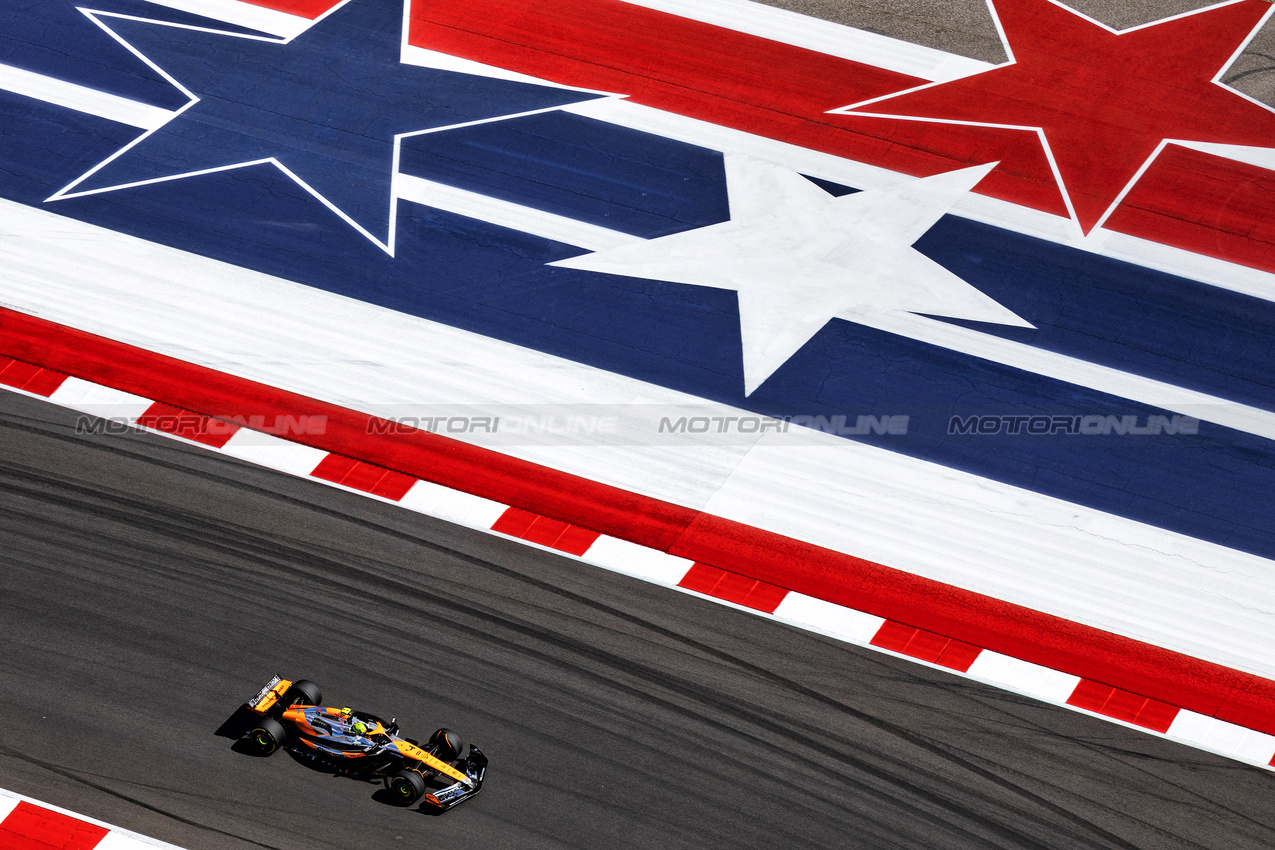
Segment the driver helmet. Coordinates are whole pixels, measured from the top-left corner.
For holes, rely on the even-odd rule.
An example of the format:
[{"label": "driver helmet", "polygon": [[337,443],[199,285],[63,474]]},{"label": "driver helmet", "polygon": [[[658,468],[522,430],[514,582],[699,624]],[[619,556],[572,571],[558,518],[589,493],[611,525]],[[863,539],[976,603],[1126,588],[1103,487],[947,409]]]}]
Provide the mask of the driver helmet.
[{"label": "driver helmet", "polygon": [[359,720],[355,720],[350,727],[351,732],[356,735],[365,735],[368,729],[366,724]]}]

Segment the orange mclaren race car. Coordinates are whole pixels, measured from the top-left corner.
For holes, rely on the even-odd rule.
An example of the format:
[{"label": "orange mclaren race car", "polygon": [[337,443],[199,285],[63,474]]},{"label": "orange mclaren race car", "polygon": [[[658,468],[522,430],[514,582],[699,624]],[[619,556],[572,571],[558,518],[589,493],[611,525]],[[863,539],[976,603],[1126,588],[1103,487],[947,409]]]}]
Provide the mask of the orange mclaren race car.
[{"label": "orange mclaren race car", "polygon": [[251,719],[244,739],[249,747],[266,756],[283,747],[299,757],[356,779],[383,780],[392,798],[401,805],[410,805],[423,797],[427,804],[445,811],[475,796],[483,784],[488,758],[473,744],[463,759],[464,742],[458,734],[448,729],[438,729],[426,744],[399,736],[397,723],[348,708],[321,708],[321,690],[308,680],[287,681],[276,675],[246,706]]}]

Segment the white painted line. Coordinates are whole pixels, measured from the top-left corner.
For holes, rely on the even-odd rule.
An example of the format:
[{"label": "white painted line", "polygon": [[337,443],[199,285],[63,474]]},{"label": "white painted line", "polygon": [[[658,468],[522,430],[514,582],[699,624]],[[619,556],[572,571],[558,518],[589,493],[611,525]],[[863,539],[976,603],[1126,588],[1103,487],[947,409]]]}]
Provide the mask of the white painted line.
[{"label": "white painted line", "polygon": [[842,316],[847,320],[947,349],[1131,400],[1270,439],[1275,439],[1275,413],[1061,354],[917,315],[876,313],[869,315]]},{"label": "white painted line", "polygon": [[1275,170],[1275,149],[1270,148],[1199,142],[1183,140],[1170,140],[1170,143],[1219,157],[1255,166],[1262,169]]},{"label": "white painted line", "polygon": [[0,64],[0,89],[17,94],[145,130],[151,130],[161,126],[174,116],[174,112],[11,66]]},{"label": "white painted line", "polygon": [[436,51],[410,45],[404,45],[401,55],[401,61],[406,64],[510,81],[565,88],[535,77]]},{"label": "white painted line", "polygon": [[1047,702],[1064,705],[1082,678],[984,649],[966,673],[970,677]]},{"label": "white painted line", "polygon": [[172,848],[176,850],[176,846],[143,836],[119,830],[112,829],[92,850],[155,850],[155,848]]},{"label": "white painted line", "polygon": [[313,22],[306,18],[235,0],[148,0],[155,4],[270,34],[276,35],[289,40],[307,29]]},{"label": "white painted line", "polygon": [[1275,275],[1270,273],[1102,228],[1096,228],[1079,247],[1117,260],[1121,260],[1201,282],[1223,289],[1266,300],[1275,299]]},{"label": "white painted line", "polygon": [[48,397],[51,402],[103,419],[126,420],[130,425],[155,402],[151,399],[106,387],[73,377],[68,377],[57,390]]},{"label": "white painted line", "polygon": [[567,244],[597,251],[644,240],[638,237],[488,196],[464,190],[410,175],[398,174],[395,178],[395,193],[399,198]]},{"label": "white painted line", "polygon": [[0,822],[2,822],[17,806],[21,799],[12,795],[0,788]]},{"label": "white painted line", "polygon": [[682,579],[693,565],[693,561],[606,535],[601,535],[590,547],[582,557],[587,561],[607,569],[660,585],[675,587]]},{"label": "white painted line", "polygon": [[292,442],[245,428],[240,428],[220,450],[225,453],[242,460],[296,476],[308,476],[327,455],[326,451]]},{"label": "white painted line", "polygon": [[396,503],[412,510],[462,525],[487,531],[509,507],[507,505],[418,479],[404,497]]},{"label": "white painted line", "polygon": [[776,608],[773,615],[778,619],[798,627],[857,644],[867,645],[886,621],[881,617],[869,614],[795,592],[789,592]]},{"label": "white painted line", "polygon": [[992,69],[991,64],[830,22],[748,0],[624,0],[628,3],[731,29],[771,40],[933,81],[947,81]]},{"label": "white painted line", "polygon": [[490,78],[595,94],[610,94],[612,93],[565,85],[529,75],[432,50],[404,44],[401,54],[401,61],[406,64]]},{"label": "white painted line", "polygon": [[1268,767],[1275,754],[1275,737],[1190,711],[1181,709],[1166,734],[1169,738],[1221,754],[1257,766]]}]

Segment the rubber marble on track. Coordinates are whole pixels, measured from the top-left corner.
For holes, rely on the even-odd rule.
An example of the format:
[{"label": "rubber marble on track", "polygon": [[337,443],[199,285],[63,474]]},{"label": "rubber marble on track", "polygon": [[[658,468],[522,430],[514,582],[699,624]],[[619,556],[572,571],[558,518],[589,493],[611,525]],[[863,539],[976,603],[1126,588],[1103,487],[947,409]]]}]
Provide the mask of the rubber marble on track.
[{"label": "rubber marble on track", "polygon": [[[45,403],[4,393],[0,400],[0,610],[7,645],[0,657],[0,785],[189,848],[382,848],[395,846],[621,848],[879,847],[884,848],[1267,848],[1275,844],[1275,776],[1139,733],[599,570],[511,541],[455,527],[342,491],[239,464],[157,436],[75,436],[73,415]],[[409,734],[451,725],[481,744],[493,762],[483,795],[440,818],[373,800],[376,787],[313,772],[282,754],[266,760],[238,754],[214,731],[235,707],[273,673],[314,678],[331,701],[396,716]]]}]

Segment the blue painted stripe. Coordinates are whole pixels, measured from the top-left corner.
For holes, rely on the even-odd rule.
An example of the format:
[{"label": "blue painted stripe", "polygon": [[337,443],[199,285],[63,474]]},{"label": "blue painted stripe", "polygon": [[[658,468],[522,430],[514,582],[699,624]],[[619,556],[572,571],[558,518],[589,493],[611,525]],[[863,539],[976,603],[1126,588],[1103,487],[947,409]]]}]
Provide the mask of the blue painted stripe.
[{"label": "blue painted stripe", "polygon": [[555,112],[404,139],[399,171],[644,238],[651,238],[728,220],[729,212],[721,153],[566,113]]},{"label": "blue painted stripe", "polygon": [[918,249],[1037,327],[1033,330],[950,320],[980,331],[1268,410],[1275,410],[1275,303],[948,215],[916,244]]},{"label": "blue painted stripe", "polygon": [[[66,0],[0,0],[0,62],[166,109],[176,110],[187,102],[188,98]],[[79,4],[89,9],[143,17],[156,20],[246,34],[262,34],[255,31],[137,0],[95,0]]]},{"label": "blue painted stripe", "polygon": [[0,90],[0,196],[27,204],[38,205],[73,179],[140,135],[141,130]]}]

